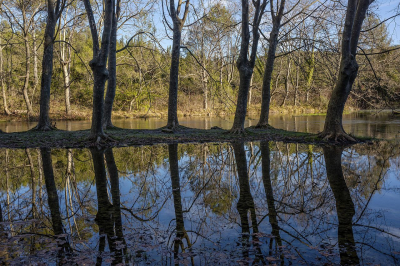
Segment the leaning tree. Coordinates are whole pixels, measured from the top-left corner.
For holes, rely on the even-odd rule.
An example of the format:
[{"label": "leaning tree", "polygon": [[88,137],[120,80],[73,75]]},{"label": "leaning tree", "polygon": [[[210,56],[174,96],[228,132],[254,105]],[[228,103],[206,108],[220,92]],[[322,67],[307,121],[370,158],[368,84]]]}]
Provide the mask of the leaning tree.
[{"label": "leaning tree", "polygon": [[355,139],[347,134],[343,129],[342,120],[343,113],[346,102],[358,73],[358,65],[356,59],[357,46],[361,31],[363,22],[365,18],[368,8],[373,1],[374,0],[349,0],[347,5],[345,23],[342,36],[341,59],[338,77],[328,105],[328,108],[324,128],[324,130],[318,135],[325,140],[332,140],[340,142],[355,142]]}]

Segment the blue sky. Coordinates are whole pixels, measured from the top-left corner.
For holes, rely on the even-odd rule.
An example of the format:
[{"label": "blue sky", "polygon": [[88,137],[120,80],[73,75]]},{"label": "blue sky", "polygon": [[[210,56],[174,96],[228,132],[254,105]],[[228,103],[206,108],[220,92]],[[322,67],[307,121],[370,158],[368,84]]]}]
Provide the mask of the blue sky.
[{"label": "blue sky", "polygon": [[[381,0],[376,2],[375,6],[373,7],[373,11],[376,12],[379,16],[381,20],[384,20],[394,15],[400,11],[399,8],[400,1],[398,0],[387,0],[385,1]],[[397,17],[386,22],[386,24],[388,28],[389,34],[392,39],[392,45],[396,45],[400,44],[400,16],[397,16]]]}]

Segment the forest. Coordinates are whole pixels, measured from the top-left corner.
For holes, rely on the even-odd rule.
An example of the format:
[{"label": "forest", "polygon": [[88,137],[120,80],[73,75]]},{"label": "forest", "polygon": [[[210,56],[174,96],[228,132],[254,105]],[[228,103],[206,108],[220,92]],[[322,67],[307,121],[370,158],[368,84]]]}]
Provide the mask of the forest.
[{"label": "forest", "polygon": [[167,128],[171,133],[181,129],[178,118],[183,115],[221,116],[235,114],[235,119],[230,133],[245,134],[244,121],[247,114],[252,113],[260,116],[257,128],[269,128],[268,117],[270,112],[326,112],[327,116],[321,138],[343,141],[355,141],[342,128],[343,109],[396,108],[399,102],[400,54],[389,26],[399,14],[395,3],[383,18],[379,2],[370,0],[326,1],[299,0],[295,1],[240,0],[236,1],[170,0],[154,1],[132,0],[79,1],[69,0],[5,0],[0,3],[0,79],[2,90],[2,119],[10,120],[15,117],[37,121],[36,131],[48,131],[55,128],[52,122],[58,119],[92,119],[91,138],[97,142],[108,138],[103,129],[113,128],[111,117],[135,117],[168,116]]}]

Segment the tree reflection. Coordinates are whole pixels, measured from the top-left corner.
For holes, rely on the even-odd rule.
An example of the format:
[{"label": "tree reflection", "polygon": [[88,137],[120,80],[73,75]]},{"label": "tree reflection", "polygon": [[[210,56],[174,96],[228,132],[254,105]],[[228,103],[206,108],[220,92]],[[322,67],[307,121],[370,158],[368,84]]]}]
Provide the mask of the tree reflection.
[{"label": "tree reflection", "polygon": [[[273,241],[276,240],[275,250],[282,245],[282,240],[280,234],[278,222],[278,218],[276,209],[275,205],[275,201],[273,193],[273,189],[270,174],[270,149],[268,141],[263,141],[260,143],[262,166],[262,175],[264,188],[267,200],[268,208],[268,212],[269,222],[271,226],[272,230],[272,235],[275,237],[270,239],[270,246],[269,244],[270,256],[273,246]],[[283,253],[282,256],[283,259]]]},{"label": "tree reflection", "polygon": [[63,236],[64,232],[64,229],[61,216],[58,196],[54,176],[51,154],[51,150],[48,148],[41,148],[40,151],[42,161],[43,171],[45,182],[46,189],[48,197],[48,203],[51,214],[52,225],[54,233],[57,237],[57,241],[59,250],[57,255],[62,263],[65,259],[65,254],[71,252],[71,248],[65,236]]},{"label": "tree reflection", "polygon": [[[254,200],[250,190],[249,179],[247,168],[246,154],[243,141],[240,143],[232,143],[234,151],[238,176],[239,177],[240,195],[237,205],[237,209],[239,213],[241,222],[242,234],[243,255],[245,258],[249,257],[250,239],[250,222],[248,217],[248,213],[250,212],[251,226],[253,230],[254,242],[259,243],[256,235],[258,232],[258,224],[256,215],[255,210]],[[257,259],[259,259],[258,255],[262,254],[258,244],[256,246],[257,252]]]},{"label": "tree reflection", "polygon": [[335,199],[338,219],[338,239],[341,265],[358,265],[360,262],[356,251],[352,223],[352,219],[355,214],[355,208],[348,188],[345,181],[342,168],[341,159],[343,147],[329,146],[323,147],[327,177]]},{"label": "tree reflection", "polygon": [[180,182],[178,160],[178,146],[179,145],[175,144],[168,145],[169,159],[169,163],[171,179],[173,197],[175,214],[176,222],[176,236],[173,242],[174,250],[174,254],[175,264],[178,265],[177,258],[178,260],[179,247],[184,253],[185,249],[183,239],[185,239],[189,248],[191,247],[191,243],[187,233],[184,226],[183,210],[182,205],[180,186]]},{"label": "tree reflection", "polygon": [[[100,237],[99,250],[99,255],[96,262],[97,265],[101,265],[103,261],[102,253],[104,253],[106,245],[106,238],[108,243],[111,253],[114,254],[113,265],[123,263],[123,255],[126,251],[126,247],[122,229],[122,223],[120,201],[119,181],[118,172],[114,159],[113,153],[111,149],[104,151],[93,148],[90,150],[92,155],[95,174],[98,209],[96,217],[96,223],[98,224]],[[106,158],[107,166],[110,177],[112,199],[113,203],[110,202],[107,189],[107,179],[104,160],[104,154]]]}]

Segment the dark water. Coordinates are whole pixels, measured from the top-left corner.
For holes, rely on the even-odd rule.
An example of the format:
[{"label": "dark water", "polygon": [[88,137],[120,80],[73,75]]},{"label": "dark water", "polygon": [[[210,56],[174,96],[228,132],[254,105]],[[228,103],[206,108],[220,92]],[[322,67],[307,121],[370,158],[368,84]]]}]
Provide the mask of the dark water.
[{"label": "dark water", "polygon": [[[384,139],[391,139],[400,138],[400,116],[393,115],[388,111],[375,112],[374,110],[367,112],[357,112],[344,115],[343,122],[344,128],[346,132],[351,133],[357,136],[381,138]],[[277,128],[294,131],[316,133],[323,131],[325,115],[313,115],[307,116],[280,114],[271,114],[270,119],[271,125]],[[233,121],[233,117],[217,118],[219,117],[183,117],[178,119],[182,125],[194,128],[207,129],[216,126],[226,129],[231,128]],[[119,119],[114,121],[114,125],[122,128],[133,129],[155,129],[166,125],[166,119],[150,118],[148,119]],[[37,122],[0,122],[0,130],[7,132],[12,132],[25,131],[35,126]],[[85,121],[56,121],[57,128],[64,130],[82,130],[91,128],[91,122],[87,120]],[[258,121],[258,117],[249,117],[246,121],[246,127],[256,125]]]},{"label": "dark water", "polygon": [[264,142],[247,143],[161,145],[98,150],[64,150],[58,149],[0,150],[1,164],[0,195],[0,264],[21,265],[65,264],[70,265],[254,265],[274,264],[279,265],[400,265],[400,177],[400,145],[382,142],[371,145],[357,145],[346,148]]}]

